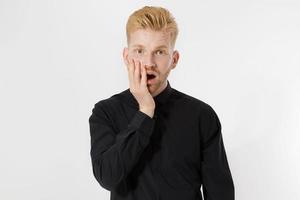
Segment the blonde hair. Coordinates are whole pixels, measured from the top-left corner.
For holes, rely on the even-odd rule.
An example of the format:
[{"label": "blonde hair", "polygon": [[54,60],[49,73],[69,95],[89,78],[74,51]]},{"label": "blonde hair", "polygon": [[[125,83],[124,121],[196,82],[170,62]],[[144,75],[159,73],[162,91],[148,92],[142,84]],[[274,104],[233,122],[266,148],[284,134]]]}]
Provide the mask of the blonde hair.
[{"label": "blonde hair", "polygon": [[171,13],[166,9],[161,7],[149,6],[144,6],[144,7],[140,9],[133,12],[129,17],[126,26],[127,44],[129,44],[130,37],[130,33],[131,33],[139,29],[145,29],[150,28],[151,30],[158,31],[166,31],[170,33],[171,39],[171,44],[172,48],[174,48],[177,36],[179,31],[175,20]]}]

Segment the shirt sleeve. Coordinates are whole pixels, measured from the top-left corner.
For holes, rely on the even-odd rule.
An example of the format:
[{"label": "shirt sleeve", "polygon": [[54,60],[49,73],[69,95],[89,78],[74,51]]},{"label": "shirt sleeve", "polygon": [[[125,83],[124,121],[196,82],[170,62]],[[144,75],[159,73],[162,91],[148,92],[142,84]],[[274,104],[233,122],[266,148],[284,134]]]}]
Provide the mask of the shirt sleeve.
[{"label": "shirt sleeve", "polygon": [[113,128],[113,123],[105,111],[100,103],[96,103],[92,111],[92,114],[89,119],[91,142],[91,147],[90,154],[92,162],[93,173],[96,179],[102,187],[108,190],[111,190],[117,186],[129,173],[137,163],[142,152],[148,144],[150,140],[150,136],[153,130],[155,120],[146,114],[138,110],[130,121],[125,129],[118,132]]},{"label": "shirt sleeve", "polygon": [[234,185],[232,177],[228,163],[222,136],[221,129],[221,125],[218,117],[214,110],[210,107],[207,117],[202,120],[202,124],[201,155],[201,167],[202,187],[204,200],[234,200],[235,197],[234,192]]}]

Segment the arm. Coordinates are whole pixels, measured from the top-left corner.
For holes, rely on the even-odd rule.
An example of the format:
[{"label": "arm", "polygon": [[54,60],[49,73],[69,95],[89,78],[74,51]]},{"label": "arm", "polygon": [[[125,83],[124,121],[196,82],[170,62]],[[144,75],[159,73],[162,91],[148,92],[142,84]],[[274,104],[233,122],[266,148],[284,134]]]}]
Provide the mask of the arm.
[{"label": "arm", "polygon": [[225,150],[222,137],[221,129],[221,125],[218,117],[214,110],[210,106],[210,110],[208,115],[209,117],[202,120],[202,125],[201,156],[201,173],[203,184],[203,195],[205,200],[234,200],[234,185],[229,167]]},{"label": "arm", "polygon": [[128,174],[137,163],[142,152],[148,144],[154,125],[154,119],[150,117],[146,114],[138,110],[129,123],[126,129],[122,130],[118,133],[113,129],[112,123],[107,114],[99,102],[92,110],[92,114],[89,119],[91,142],[91,148],[90,153],[92,161],[93,173],[96,179],[102,187],[108,190],[111,190],[119,184]]}]

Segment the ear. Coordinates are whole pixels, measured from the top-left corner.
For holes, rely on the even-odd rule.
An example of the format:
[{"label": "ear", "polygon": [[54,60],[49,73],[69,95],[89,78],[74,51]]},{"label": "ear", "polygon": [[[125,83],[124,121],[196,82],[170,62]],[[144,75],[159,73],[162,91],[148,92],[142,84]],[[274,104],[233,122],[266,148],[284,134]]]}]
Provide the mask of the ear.
[{"label": "ear", "polygon": [[179,52],[176,50],[173,52],[172,60],[172,64],[171,65],[173,70],[175,68],[179,60],[180,56]]},{"label": "ear", "polygon": [[127,64],[128,66],[128,49],[126,46],[123,50],[123,60],[126,66]]}]

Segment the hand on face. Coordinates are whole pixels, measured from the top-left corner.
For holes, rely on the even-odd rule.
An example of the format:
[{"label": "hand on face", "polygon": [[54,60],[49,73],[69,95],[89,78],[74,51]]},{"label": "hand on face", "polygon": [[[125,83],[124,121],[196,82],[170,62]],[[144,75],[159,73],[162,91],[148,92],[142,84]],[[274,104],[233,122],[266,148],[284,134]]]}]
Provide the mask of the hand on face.
[{"label": "hand on face", "polygon": [[139,105],[139,108],[150,112],[150,113],[154,112],[155,104],[154,100],[148,89],[147,84],[147,77],[145,65],[139,61],[134,59],[129,58],[129,60],[127,57],[126,62],[127,68],[129,81],[130,91],[133,94]]}]

